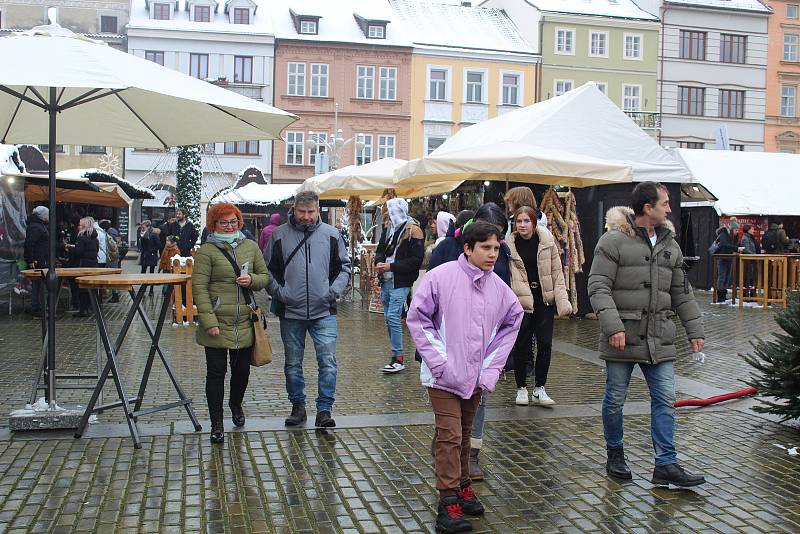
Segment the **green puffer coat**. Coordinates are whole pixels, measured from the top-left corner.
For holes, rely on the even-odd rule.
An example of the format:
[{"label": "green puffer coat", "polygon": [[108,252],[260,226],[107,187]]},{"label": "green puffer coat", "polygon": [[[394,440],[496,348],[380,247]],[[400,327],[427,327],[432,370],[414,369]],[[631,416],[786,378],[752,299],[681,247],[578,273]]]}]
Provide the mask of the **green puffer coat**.
[{"label": "green puffer coat", "polygon": [[[704,338],[701,314],[690,286],[684,276],[682,252],[674,238],[674,229],[669,222],[656,228],[657,241],[653,248],[645,229],[636,225],[633,210],[625,207],[614,207],[607,212],[606,223],[608,230],[601,238],[596,247],[588,283],[588,288],[591,304],[600,321],[601,331],[598,347],[604,360],[643,363],[658,363],[676,359],[675,337],[676,327],[673,318],[676,311],[685,328],[689,339]],[[625,349],[618,352],[609,345],[608,338],[619,332],[625,332]]]},{"label": "green puffer coat", "polygon": [[[201,246],[194,257],[194,268],[192,278],[192,293],[198,312],[199,326],[196,333],[196,340],[198,344],[206,347],[231,349],[251,347],[253,343],[253,329],[243,290],[235,283],[236,275],[233,267],[220,250],[223,246],[241,267],[247,261],[252,279],[251,289],[255,292],[266,288],[268,280],[267,268],[260,250],[256,242],[243,238],[239,240],[235,249],[215,239],[213,235],[209,235],[206,243]],[[206,330],[212,327],[219,327],[221,333],[217,336],[210,336]]]}]

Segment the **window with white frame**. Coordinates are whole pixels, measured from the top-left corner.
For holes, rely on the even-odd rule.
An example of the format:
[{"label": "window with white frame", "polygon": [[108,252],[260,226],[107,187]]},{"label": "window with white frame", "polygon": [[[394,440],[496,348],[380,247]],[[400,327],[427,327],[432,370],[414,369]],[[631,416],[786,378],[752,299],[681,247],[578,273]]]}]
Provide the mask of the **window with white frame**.
[{"label": "window with white frame", "polygon": [[[363,165],[372,162],[373,137],[372,134],[368,134],[358,133],[356,136],[357,143],[355,149],[355,165]],[[358,147],[358,142],[363,143],[362,147]]]},{"label": "window with white frame", "polygon": [[210,6],[203,6],[197,5],[193,7],[194,15],[193,21],[197,22],[210,22]]},{"label": "window with white frame", "polygon": [[595,82],[596,85],[599,91],[603,93],[606,97],[608,93],[607,88],[607,83],[605,82]]},{"label": "window with white frame", "polygon": [[357,92],[356,97],[362,99],[374,99],[375,66],[369,66],[359,65],[357,68]]},{"label": "window with white frame", "polygon": [[379,86],[379,99],[384,100],[397,100],[397,67],[380,67]]},{"label": "window with white frame", "polygon": [[642,48],[643,36],[640,34],[624,34],[624,51],[623,58],[629,60],[642,60]]},{"label": "window with white frame", "polygon": [[329,64],[311,64],[310,87],[310,96],[315,97],[328,97],[329,69]]},{"label": "window with white frame", "polygon": [[382,25],[368,25],[368,38],[381,39],[385,39],[385,27]]},{"label": "window with white frame", "polygon": [[392,135],[378,135],[378,148],[377,159],[381,159],[389,157],[395,157],[396,136]]},{"label": "window with white frame", "polygon": [[781,91],[780,112],[782,117],[796,117],[796,102],[797,86],[782,86]]},{"label": "window with white frame", "polygon": [[434,151],[446,141],[446,138],[438,137],[428,137],[426,143],[426,155],[430,154]]},{"label": "window with white frame", "polygon": [[234,83],[252,83],[253,79],[253,56],[234,56]]},{"label": "window with white frame", "polygon": [[249,8],[233,8],[233,24],[243,24],[248,25],[250,22],[250,12]]},{"label": "window with white frame", "polygon": [[575,31],[574,29],[557,28],[555,31],[556,32],[555,45],[555,54],[563,54],[574,55]]},{"label": "window with white frame", "polygon": [[554,80],[554,96],[559,96],[573,89],[574,83],[572,80]]},{"label": "window with white frame", "polygon": [[784,34],[783,43],[783,61],[798,62],[798,46],[799,36],[796,34]]},{"label": "window with white frame", "polygon": [[206,79],[209,75],[208,70],[209,62],[209,58],[208,54],[190,54],[190,75],[200,79]]},{"label": "window with white frame", "polygon": [[633,85],[623,84],[623,111],[641,111],[641,85]]},{"label": "window with white frame", "polygon": [[465,101],[468,103],[483,103],[484,91],[484,71],[466,71],[466,82]]},{"label": "window with white frame", "polygon": [[303,165],[304,139],[304,132],[290,131],[286,133],[286,148],[285,161],[286,165]]},{"label": "window with white frame", "polygon": [[521,78],[520,74],[504,73],[502,75],[502,105],[520,106],[520,94]]},{"label": "window with white frame", "polygon": [[300,34],[318,34],[317,26],[317,22],[313,20],[300,20]]},{"label": "window with white frame", "polygon": [[787,4],[787,18],[793,19],[797,19],[798,17],[798,13],[799,9],[798,8],[798,4]]},{"label": "window with white frame", "polygon": [[287,94],[291,96],[305,96],[305,81],[306,63],[289,62],[288,65],[288,81]]},{"label": "window with white frame", "polygon": [[170,20],[170,3],[153,3],[152,6],[152,18],[156,20]]},{"label": "window with white frame", "polygon": [[309,132],[309,139],[316,143],[309,149],[309,165],[316,166],[317,156],[326,152],[327,133]]},{"label": "window with white frame", "polygon": [[608,57],[608,32],[599,32],[593,31],[590,32],[589,55],[595,57]]},{"label": "window with white frame", "polygon": [[164,66],[164,51],[145,51],[145,60],[151,61],[160,65]]},{"label": "window with white frame", "polygon": [[438,101],[446,101],[447,74],[447,69],[430,69],[429,74],[429,100]]}]

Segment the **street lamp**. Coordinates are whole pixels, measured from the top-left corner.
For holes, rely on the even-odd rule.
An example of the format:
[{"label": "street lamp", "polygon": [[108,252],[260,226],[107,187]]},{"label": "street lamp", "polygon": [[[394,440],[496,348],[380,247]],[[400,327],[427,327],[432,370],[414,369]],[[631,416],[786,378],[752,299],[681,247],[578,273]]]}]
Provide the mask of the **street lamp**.
[{"label": "street lamp", "polygon": [[[321,159],[323,163],[315,165],[315,173],[318,174],[339,168],[342,150],[349,144],[354,143],[355,148],[362,151],[366,146],[364,134],[358,134],[347,139],[343,138],[343,130],[338,127],[338,116],[339,104],[335,102],[334,129],[334,133],[328,135],[322,132],[317,132],[309,131],[309,136],[305,143],[306,146],[309,150],[316,151],[317,155],[315,159],[315,163]],[[325,147],[324,153],[319,151],[320,147]],[[330,163],[325,165],[326,160]]]}]

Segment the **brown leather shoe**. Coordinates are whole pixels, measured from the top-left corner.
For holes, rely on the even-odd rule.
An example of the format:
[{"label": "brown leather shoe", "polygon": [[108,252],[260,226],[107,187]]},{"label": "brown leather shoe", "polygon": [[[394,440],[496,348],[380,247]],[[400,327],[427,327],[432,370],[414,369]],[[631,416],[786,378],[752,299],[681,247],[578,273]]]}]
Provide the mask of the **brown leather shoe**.
[{"label": "brown leather shoe", "polygon": [[484,474],[479,464],[479,458],[480,449],[472,448],[470,449],[469,464],[469,476],[472,481],[479,481],[484,479]]}]

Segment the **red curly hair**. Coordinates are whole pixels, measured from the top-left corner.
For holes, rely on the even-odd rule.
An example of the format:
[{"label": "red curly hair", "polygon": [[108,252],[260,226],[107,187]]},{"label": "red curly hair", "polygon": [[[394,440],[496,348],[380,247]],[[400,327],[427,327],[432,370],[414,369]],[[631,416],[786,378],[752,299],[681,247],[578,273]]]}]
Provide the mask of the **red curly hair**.
[{"label": "red curly hair", "polygon": [[215,231],[217,221],[221,219],[226,219],[233,215],[235,215],[239,222],[239,226],[236,230],[241,230],[244,226],[243,216],[242,213],[238,207],[229,203],[218,203],[211,206],[207,213],[207,229],[211,232]]}]

